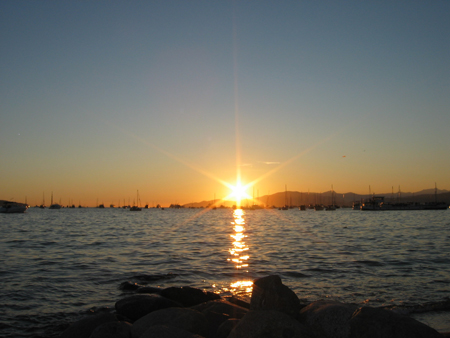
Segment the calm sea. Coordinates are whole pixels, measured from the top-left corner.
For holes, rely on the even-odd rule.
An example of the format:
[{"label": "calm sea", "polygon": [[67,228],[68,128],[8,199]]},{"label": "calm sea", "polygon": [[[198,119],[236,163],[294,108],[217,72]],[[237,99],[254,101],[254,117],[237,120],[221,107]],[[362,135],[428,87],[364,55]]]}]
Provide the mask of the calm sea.
[{"label": "calm sea", "polygon": [[247,298],[251,292],[250,280],[271,274],[280,274],[284,283],[296,292],[300,299],[311,301],[325,298],[374,306],[396,306],[407,313],[412,309],[422,308],[426,311],[416,317],[441,331],[450,331],[450,312],[432,311],[435,306],[450,301],[450,211],[413,211],[365,212],[342,209],[336,211],[264,210],[235,211],[228,209],[207,210],[191,209],[150,209],[137,212],[121,209],[67,209],[55,210],[31,208],[24,214],[0,214],[1,237],[0,242],[0,337],[56,337],[69,323],[90,311],[113,307],[123,294],[119,287],[122,282],[129,281],[156,287],[181,286],[193,286],[224,295],[237,294]]}]

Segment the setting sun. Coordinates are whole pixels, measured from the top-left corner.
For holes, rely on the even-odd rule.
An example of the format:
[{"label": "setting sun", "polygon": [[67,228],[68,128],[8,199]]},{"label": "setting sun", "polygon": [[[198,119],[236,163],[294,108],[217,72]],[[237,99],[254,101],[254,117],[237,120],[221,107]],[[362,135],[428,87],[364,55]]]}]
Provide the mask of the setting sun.
[{"label": "setting sun", "polygon": [[249,199],[252,197],[251,196],[247,194],[246,190],[249,186],[242,186],[240,182],[237,182],[235,186],[230,185],[229,187],[232,191],[230,195],[228,195],[226,199],[231,200],[235,200],[238,207],[241,205],[241,200],[245,199]]}]

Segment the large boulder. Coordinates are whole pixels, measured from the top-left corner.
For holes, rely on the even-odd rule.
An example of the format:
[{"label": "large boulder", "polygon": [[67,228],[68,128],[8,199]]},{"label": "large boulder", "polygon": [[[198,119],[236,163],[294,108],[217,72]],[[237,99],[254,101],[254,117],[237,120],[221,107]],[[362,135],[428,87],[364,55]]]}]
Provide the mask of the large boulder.
[{"label": "large boulder", "polygon": [[198,311],[187,308],[170,308],[152,312],[141,318],[134,323],[132,329],[132,338],[140,338],[146,331],[157,325],[162,325],[182,329],[201,336],[206,336],[208,332],[208,323],[206,317]]},{"label": "large boulder", "polygon": [[230,319],[239,319],[243,317],[248,311],[248,309],[239,306],[231,303],[222,299],[218,300],[203,303],[191,308],[204,314],[207,319],[209,327],[208,330],[208,337],[215,337],[216,333],[221,325],[226,321]]},{"label": "large boulder", "polygon": [[234,328],[229,335],[228,338],[298,338],[315,338],[313,334],[308,327],[302,324],[288,315],[279,311],[269,310],[251,310],[246,314]]},{"label": "large boulder", "polygon": [[102,314],[92,315],[84,318],[72,324],[61,334],[60,338],[89,338],[93,331],[99,326],[106,323],[113,322],[118,322],[117,318],[113,314],[109,313],[100,313]]},{"label": "large boulder", "polygon": [[123,316],[133,322],[151,312],[162,309],[172,307],[181,307],[182,305],[172,300],[162,297],[158,295],[149,295],[143,294],[141,295],[134,295],[120,300],[115,304],[115,308],[118,314]]},{"label": "large boulder", "polygon": [[135,291],[138,293],[149,294],[161,294],[159,293],[163,290],[161,288],[148,286],[144,286],[139,288]]},{"label": "large boulder", "polygon": [[218,329],[217,329],[214,337],[217,338],[227,338],[230,334],[233,329],[238,325],[240,321],[239,319],[231,318],[221,324]]},{"label": "large boulder", "polygon": [[97,327],[92,333],[89,338],[131,338],[131,324],[127,322],[108,322]]},{"label": "large boulder", "polygon": [[297,319],[297,317],[301,308],[300,301],[296,294],[286,286],[282,284],[281,278],[277,275],[272,275],[258,279],[253,282],[253,290],[250,305],[250,310],[275,310],[283,312]]},{"label": "large boulder", "polygon": [[138,289],[143,286],[133,282],[128,281],[121,283],[119,286],[119,290],[128,291],[134,291]]},{"label": "large boulder", "polygon": [[362,307],[355,311],[350,321],[350,338],[376,338],[380,337],[387,338],[442,338],[442,335],[430,327],[412,318],[392,312],[393,311],[378,308]]},{"label": "large boulder", "polygon": [[324,300],[314,302],[303,308],[300,312],[300,321],[311,328],[318,338],[347,338],[350,333],[350,326],[349,322],[352,317],[353,313],[357,310],[358,306],[351,304],[347,304],[331,301],[322,301]]},{"label": "large boulder", "polygon": [[188,307],[194,306],[207,301],[219,299],[221,298],[220,296],[211,292],[205,292],[199,289],[186,286],[188,287],[171,287],[164,289],[160,292],[161,296],[173,300],[182,304],[183,306]]},{"label": "large boulder", "polygon": [[222,299],[216,300],[203,303],[191,308],[196,310],[205,314],[209,312],[213,312],[225,314],[230,318],[236,318],[241,319],[248,311],[248,309],[232,303]]},{"label": "large boulder", "polygon": [[250,309],[250,303],[247,301],[241,298],[234,295],[230,296],[224,296],[223,299],[229,302],[240,306],[247,309]]}]

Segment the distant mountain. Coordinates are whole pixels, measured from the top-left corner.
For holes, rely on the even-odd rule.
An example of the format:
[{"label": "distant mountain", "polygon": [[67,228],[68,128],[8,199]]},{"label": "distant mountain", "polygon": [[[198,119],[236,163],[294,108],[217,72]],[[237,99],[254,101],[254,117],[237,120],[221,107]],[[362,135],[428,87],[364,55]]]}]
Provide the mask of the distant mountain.
[{"label": "distant mountain", "polygon": [[[415,195],[419,195],[434,194],[435,193],[435,189],[426,189],[418,192],[414,193]],[[442,189],[444,190],[437,189],[437,194],[449,193],[450,191],[448,190]]]},{"label": "distant mountain", "polygon": [[[329,205],[332,204],[332,191],[320,193],[310,192],[286,191],[288,192],[280,192],[256,198],[255,204],[263,206],[270,206],[281,207],[284,205],[293,206],[317,204]],[[407,192],[399,192],[380,194],[374,194],[377,196],[385,196],[385,201],[418,202],[423,203],[438,200],[450,204],[450,191],[446,190],[437,190],[437,196],[434,189],[426,189],[415,193]],[[333,196],[334,204],[341,206],[351,206],[354,202],[373,197],[369,194],[363,195],[350,192],[344,193],[334,192]],[[204,207],[213,206],[214,200],[190,203],[183,205],[183,207]],[[220,201],[217,206],[232,207],[235,203],[231,201]],[[242,207],[251,206],[255,203],[250,199],[241,201]]]}]

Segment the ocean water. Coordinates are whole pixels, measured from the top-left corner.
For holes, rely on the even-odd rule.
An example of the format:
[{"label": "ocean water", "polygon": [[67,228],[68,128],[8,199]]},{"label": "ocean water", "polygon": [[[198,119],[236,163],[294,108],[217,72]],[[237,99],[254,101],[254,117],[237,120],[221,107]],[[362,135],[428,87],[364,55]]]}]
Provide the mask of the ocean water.
[{"label": "ocean water", "polygon": [[114,303],[124,295],[119,286],[122,282],[129,281],[156,287],[191,286],[225,295],[235,294],[247,299],[251,294],[251,280],[275,273],[304,301],[330,299],[378,307],[389,307],[410,315],[441,331],[450,331],[450,211],[413,211],[365,212],[342,209],[336,211],[256,210],[144,209],[140,212],[118,209],[67,209],[55,210],[31,208],[24,214],[0,214],[1,237],[0,242],[0,337],[56,337],[73,321],[88,313],[114,307]]}]

